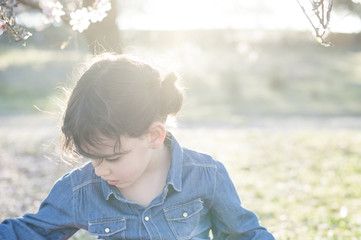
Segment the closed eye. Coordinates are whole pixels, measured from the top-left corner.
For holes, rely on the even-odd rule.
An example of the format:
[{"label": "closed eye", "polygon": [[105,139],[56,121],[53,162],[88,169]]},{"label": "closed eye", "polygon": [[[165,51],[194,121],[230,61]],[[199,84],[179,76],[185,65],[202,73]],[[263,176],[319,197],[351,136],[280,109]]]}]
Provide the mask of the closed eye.
[{"label": "closed eye", "polygon": [[115,158],[105,158],[106,161],[110,162],[114,162],[120,159],[122,157],[117,157]]}]

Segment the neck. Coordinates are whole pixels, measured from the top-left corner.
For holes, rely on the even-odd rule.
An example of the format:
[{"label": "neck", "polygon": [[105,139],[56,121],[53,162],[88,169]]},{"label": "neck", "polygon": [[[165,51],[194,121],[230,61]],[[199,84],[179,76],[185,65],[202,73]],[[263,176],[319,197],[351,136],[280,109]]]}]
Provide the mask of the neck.
[{"label": "neck", "polygon": [[163,144],[160,148],[154,149],[153,157],[147,169],[143,175],[142,179],[135,184],[125,189],[119,189],[127,199],[134,201],[143,206],[148,206],[154,198],[161,194],[164,188],[168,174],[169,169],[171,164],[171,155],[169,149]]},{"label": "neck", "polygon": [[154,149],[152,160],[149,166],[148,167],[147,172],[151,173],[157,171],[164,171],[165,168],[167,171],[168,172],[171,162],[171,155],[169,149],[163,144],[162,146],[156,149]]}]

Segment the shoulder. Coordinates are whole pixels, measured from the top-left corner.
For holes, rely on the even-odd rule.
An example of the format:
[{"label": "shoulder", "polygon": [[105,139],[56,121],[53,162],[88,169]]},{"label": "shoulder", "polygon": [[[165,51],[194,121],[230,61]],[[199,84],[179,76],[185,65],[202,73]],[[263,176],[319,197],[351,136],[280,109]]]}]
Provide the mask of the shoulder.
[{"label": "shoulder", "polygon": [[216,169],[223,166],[220,162],[214,159],[211,155],[197,151],[181,146],[176,139],[175,139],[172,134],[172,157],[178,160],[177,162],[181,162],[181,165],[183,165],[183,167],[189,167],[193,166],[196,167],[211,168]]},{"label": "shoulder", "polygon": [[[208,180],[213,179],[210,184],[213,180],[223,182],[231,182],[229,174],[224,164],[221,162],[215,159],[210,155],[192,150],[183,148],[183,173],[196,172],[200,176],[208,176]],[[183,175],[186,176],[187,174]]]},{"label": "shoulder", "polygon": [[101,181],[99,177],[95,175],[94,169],[91,163],[89,163],[91,162],[87,163],[81,167],[77,168],[66,174],[61,178],[59,179],[57,183],[61,182],[65,184],[66,183],[71,183],[72,189],[74,191],[85,186],[89,184],[95,183],[99,183]]},{"label": "shoulder", "polygon": [[210,155],[196,151],[185,148],[183,148],[183,166],[199,166],[213,168],[217,169],[220,166],[224,166],[220,162],[216,160]]}]

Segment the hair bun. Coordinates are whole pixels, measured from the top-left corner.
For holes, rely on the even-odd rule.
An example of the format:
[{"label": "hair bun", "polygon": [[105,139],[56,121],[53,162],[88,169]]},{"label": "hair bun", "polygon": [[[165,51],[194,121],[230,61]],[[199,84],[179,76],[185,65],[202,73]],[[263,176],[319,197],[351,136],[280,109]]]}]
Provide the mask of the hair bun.
[{"label": "hair bun", "polygon": [[166,75],[161,83],[161,114],[164,115],[175,115],[180,109],[182,105],[183,101],[183,92],[181,88],[177,83],[177,82],[179,78],[174,72],[171,72]]},{"label": "hair bun", "polygon": [[167,87],[174,85],[175,85],[176,81],[178,80],[178,76],[173,72],[169,73],[165,76],[165,77],[161,84],[161,86],[166,88]]}]

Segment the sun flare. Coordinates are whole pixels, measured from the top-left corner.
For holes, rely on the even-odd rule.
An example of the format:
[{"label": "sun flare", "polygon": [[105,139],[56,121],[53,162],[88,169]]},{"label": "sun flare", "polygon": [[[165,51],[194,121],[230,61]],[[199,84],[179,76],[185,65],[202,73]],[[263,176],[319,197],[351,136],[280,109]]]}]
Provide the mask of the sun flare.
[{"label": "sun flare", "polygon": [[[120,6],[120,14],[118,18],[119,29],[168,30],[211,29],[224,29],[228,28],[237,29],[249,29],[272,30],[276,29],[287,30],[312,30],[310,25],[296,1],[285,1],[281,0],[267,1],[262,0],[248,1],[235,0],[231,1],[213,0],[199,0],[195,1],[187,0],[171,0],[173,1],[159,0],[148,1],[140,0],[124,0]],[[360,25],[360,20],[352,16],[339,16],[340,14],[334,12],[331,30],[335,32],[354,32],[361,31]],[[356,24],[350,24],[351,21]]]}]

